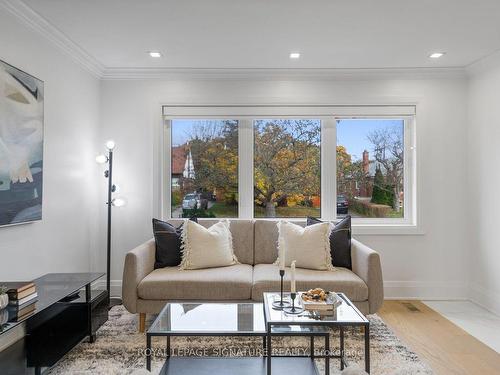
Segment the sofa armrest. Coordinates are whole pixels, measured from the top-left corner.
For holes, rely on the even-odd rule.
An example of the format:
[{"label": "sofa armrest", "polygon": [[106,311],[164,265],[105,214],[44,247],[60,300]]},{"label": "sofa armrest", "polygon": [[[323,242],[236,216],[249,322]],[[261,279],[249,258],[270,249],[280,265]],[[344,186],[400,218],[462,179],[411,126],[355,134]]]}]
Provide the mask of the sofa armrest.
[{"label": "sofa armrest", "polygon": [[351,248],[352,264],[352,271],[355,273],[367,284],[369,293],[368,298],[370,314],[376,313],[383,303],[384,297],[383,281],[380,257],[378,253],[367,246],[352,238]]},{"label": "sofa armrest", "polygon": [[126,254],[124,268],[122,286],[122,293],[123,303],[127,310],[132,313],[137,313],[137,303],[138,297],[137,292],[137,288],[140,282],[150,273],[154,270],[155,256],[155,243],[154,239],[152,239],[140,245]]}]

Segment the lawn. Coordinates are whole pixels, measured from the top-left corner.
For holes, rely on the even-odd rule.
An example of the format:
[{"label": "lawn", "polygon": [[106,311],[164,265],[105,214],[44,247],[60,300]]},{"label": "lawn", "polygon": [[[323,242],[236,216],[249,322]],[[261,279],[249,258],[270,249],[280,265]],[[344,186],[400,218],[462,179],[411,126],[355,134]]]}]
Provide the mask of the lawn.
[{"label": "lawn", "polygon": [[392,209],[386,217],[391,218],[403,218],[404,216],[404,210],[402,209],[398,212]]},{"label": "lawn", "polygon": [[[317,208],[298,206],[292,207],[276,207],[276,217],[299,218],[304,218],[308,216],[320,217],[320,209]],[[216,202],[205,212],[210,213],[219,218],[238,218],[238,205],[228,205],[223,202]],[[265,213],[265,208],[259,206],[255,206],[254,217],[257,218],[266,218]]]},{"label": "lawn", "polygon": [[[404,218],[404,210],[402,209],[398,212],[392,209],[387,212],[387,215],[381,217],[384,218]],[[353,217],[357,217],[364,218],[362,217],[372,218],[376,216],[368,216],[363,213],[358,211],[354,207],[349,209],[349,214],[353,215]]]},{"label": "lawn", "polygon": [[213,204],[213,206],[208,210],[211,212],[217,217],[228,218],[234,217],[237,218],[238,216],[238,205],[228,205],[222,202],[217,202]]},{"label": "lawn", "polygon": [[[299,218],[304,218],[308,216],[316,217],[320,217],[320,209],[318,208],[299,206],[294,206],[292,207],[276,207],[276,217]],[[254,206],[254,217],[259,218],[266,218],[265,212],[265,208],[260,206]]]}]

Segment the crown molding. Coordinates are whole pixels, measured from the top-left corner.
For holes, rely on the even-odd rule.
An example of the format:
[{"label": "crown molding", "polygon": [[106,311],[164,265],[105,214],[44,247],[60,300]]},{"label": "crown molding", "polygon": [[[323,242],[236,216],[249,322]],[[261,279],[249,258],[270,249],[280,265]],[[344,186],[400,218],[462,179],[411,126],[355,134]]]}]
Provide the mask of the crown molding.
[{"label": "crown molding", "polygon": [[449,67],[437,68],[383,68],[375,69],[311,68],[294,69],[278,68],[262,68],[258,69],[248,68],[149,68],[125,68],[116,67],[105,69],[101,79],[106,80],[143,80],[152,79],[175,80],[183,79],[202,80],[219,80],[223,79],[234,80],[258,79],[267,80],[306,80],[373,79],[389,78],[396,79],[416,79],[436,77],[465,77],[466,73],[464,68]]},{"label": "crown molding", "polygon": [[225,80],[326,80],[379,79],[414,79],[458,77],[465,77],[468,71],[463,67],[448,67],[432,68],[424,67],[402,68],[392,67],[380,68],[274,68],[161,68],[139,67],[135,68],[117,67],[106,67],[57,28],[20,0],[0,0],[0,5],[24,24],[50,41],[59,49],[68,55],[77,63],[96,77],[105,80]]},{"label": "crown molding", "polygon": [[96,77],[100,78],[103,76],[105,68],[102,64],[64,34],[58,29],[20,0],[0,0],[0,5],[24,24],[50,41],[60,50],[67,54],[81,66]]},{"label": "crown molding", "polygon": [[473,76],[479,75],[493,70],[498,70],[500,67],[500,50],[498,50],[474,62],[466,67],[466,71],[468,75]]}]

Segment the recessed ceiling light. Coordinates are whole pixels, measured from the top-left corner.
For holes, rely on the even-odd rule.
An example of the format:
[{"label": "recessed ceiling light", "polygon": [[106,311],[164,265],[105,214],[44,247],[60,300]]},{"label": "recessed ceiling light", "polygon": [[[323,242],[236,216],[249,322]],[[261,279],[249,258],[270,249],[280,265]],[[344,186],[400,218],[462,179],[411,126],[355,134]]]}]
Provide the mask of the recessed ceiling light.
[{"label": "recessed ceiling light", "polygon": [[162,56],[160,52],[156,51],[151,51],[149,52],[148,52],[150,56],[151,57],[156,58],[160,58]]},{"label": "recessed ceiling light", "polygon": [[292,59],[296,59],[300,58],[300,53],[296,52],[291,52],[293,53],[290,53],[289,57]]},{"label": "recessed ceiling light", "polygon": [[437,59],[443,56],[444,54],[445,56],[445,52],[435,52],[428,56],[433,59]]}]

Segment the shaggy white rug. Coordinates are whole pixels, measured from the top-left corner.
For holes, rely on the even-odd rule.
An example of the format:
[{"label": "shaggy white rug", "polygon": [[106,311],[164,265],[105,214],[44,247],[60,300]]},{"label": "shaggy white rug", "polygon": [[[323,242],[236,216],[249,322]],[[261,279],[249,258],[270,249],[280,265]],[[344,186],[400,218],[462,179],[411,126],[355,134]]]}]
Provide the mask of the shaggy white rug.
[{"label": "shaggy white rug", "polygon": [[[98,332],[97,341],[93,343],[82,342],[63,358],[49,373],[53,375],[79,374],[83,375],[96,374],[149,374],[145,370],[145,355],[146,339],[144,334],[137,333],[137,316],[127,312],[123,306],[116,306],[110,312],[109,320]],[[432,374],[431,369],[400,341],[377,315],[370,315],[371,374],[406,375],[415,375]],[[262,342],[262,338],[232,337],[216,337],[212,338],[202,337],[175,337],[171,339],[172,349],[175,353],[195,355],[199,353],[211,355],[218,355],[225,353],[249,355],[258,355]],[[349,363],[364,368],[364,351],[363,335],[357,330],[348,330],[346,333],[345,348],[349,355]],[[273,341],[273,349],[292,349],[299,353],[308,352],[309,339],[297,337],[275,337]],[[165,361],[162,351],[152,359],[153,374],[157,374]],[[340,374],[339,361],[331,359],[331,374]],[[155,338],[152,346],[156,348],[165,348],[165,338]],[[331,344],[333,350],[339,341],[337,333],[332,331]],[[322,373],[324,367],[324,360],[317,360],[318,368]],[[317,348],[321,347],[322,339],[317,338]]]}]

